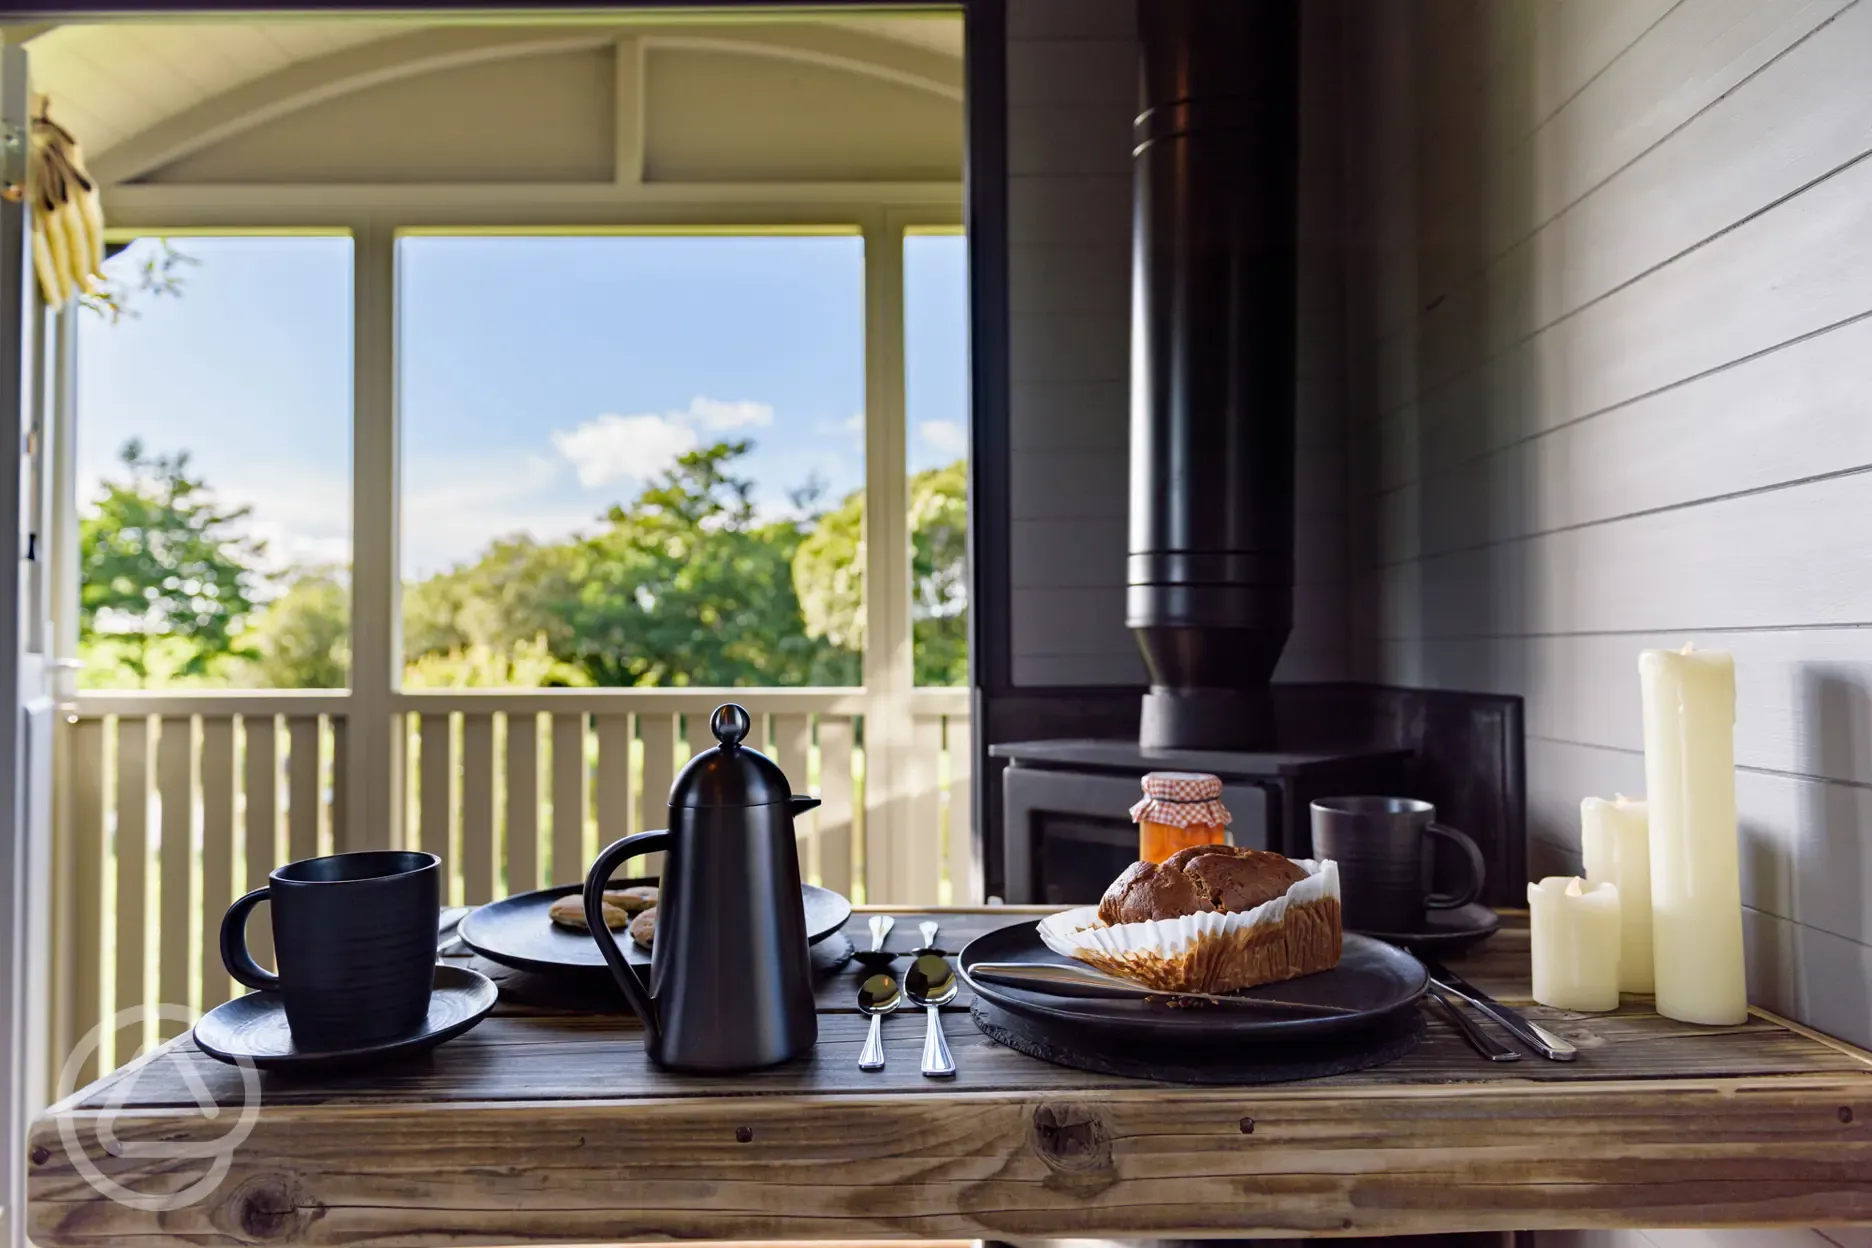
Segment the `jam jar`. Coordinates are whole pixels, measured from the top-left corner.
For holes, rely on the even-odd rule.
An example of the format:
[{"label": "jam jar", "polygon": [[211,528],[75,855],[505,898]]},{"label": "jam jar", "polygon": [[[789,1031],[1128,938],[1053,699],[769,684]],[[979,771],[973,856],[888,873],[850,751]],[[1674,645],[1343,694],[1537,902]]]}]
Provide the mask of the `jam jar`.
[{"label": "jam jar", "polygon": [[1222,787],[1219,777],[1205,773],[1164,771],[1148,773],[1141,782],[1145,796],[1129,812],[1139,827],[1139,858],[1156,864],[1182,848],[1224,842],[1231,816],[1220,799]]}]

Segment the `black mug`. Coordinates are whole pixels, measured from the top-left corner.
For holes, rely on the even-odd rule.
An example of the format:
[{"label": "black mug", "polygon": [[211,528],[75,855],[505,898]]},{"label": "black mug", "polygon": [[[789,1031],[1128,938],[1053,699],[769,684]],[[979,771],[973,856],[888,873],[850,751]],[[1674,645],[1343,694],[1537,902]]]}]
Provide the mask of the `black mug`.
[{"label": "black mug", "polygon": [[[440,861],[433,853],[409,851],[367,851],[307,859],[281,866],[270,874],[268,885],[244,895],[227,910],[220,932],[221,957],[230,975],[251,989],[279,993],[295,1046],[308,1050],[359,1049],[416,1035],[426,1022],[434,977],[440,912]],[[278,974],[267,971],[254,962],[246,943],[247,914],[261,901],[269,901]]]},{"label": "black mug", "polygon": [[[1462,832],[1435,821],[1435,807],[1424,801],[1391,797],[1343,797],[1315,800],[1311,805],[1312,846],[1315,857],[1332,859],[1338,864],[1343,922],[1348,930],[1407,935],[1425,928],[1425,910],[1457,908],[1475,901],[1486,880],[1486,867],[1476,842]],[[1435,837],[1461,848],[1468,878],[1463,888],[1453,893],[1432,893]]]}]

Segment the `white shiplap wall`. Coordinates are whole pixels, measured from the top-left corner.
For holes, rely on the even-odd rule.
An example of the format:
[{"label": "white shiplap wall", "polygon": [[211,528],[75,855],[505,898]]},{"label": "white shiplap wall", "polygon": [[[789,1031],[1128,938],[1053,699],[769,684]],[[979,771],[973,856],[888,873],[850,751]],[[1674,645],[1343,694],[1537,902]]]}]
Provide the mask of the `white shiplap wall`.
[{"label": "white shiplap wall", "polygon": [[[1011,605],[1013,681],[1022,686],[1138,684],[1145,672],[1124,620],[1129,407],[1131,138],[1137,95],[1135,0],[1010,0],[1008,11],[1008,117],[1011,382]],[[1347,674],[1349,628],[1343,370],[1339,354],[1344,285],[1339,271],[1338,11],[1309,5],[1304,10],[1299,396],[1296,625],[1277,679],[1335,679]]]},{"label": "white shiplap wall", "polygon": [[1393,683],[1517,692],[1527,699],[1532,871],[1577,870],[1579,797],[1643,789],[1636,652],[1691,641],[1737,655],[1739,788],[1752,1000],[1862,1044],[1872,1043],[1872,385],[1872,78],[1872,4],[1864,0],[1409,0],[1349,0],[1346,9],[1347,387],[1357,446],[1356,497],[1375,537],[1366,562],[1373,609],[1355,646],[1368,670]]}]

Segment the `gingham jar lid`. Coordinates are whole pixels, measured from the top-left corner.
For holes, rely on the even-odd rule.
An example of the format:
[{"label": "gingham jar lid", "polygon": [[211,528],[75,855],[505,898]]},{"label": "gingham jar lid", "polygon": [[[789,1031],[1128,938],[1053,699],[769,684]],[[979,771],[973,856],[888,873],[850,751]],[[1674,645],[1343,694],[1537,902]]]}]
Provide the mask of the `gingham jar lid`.
[{"label": "gingham jar lid", "polygon": [[1181,772],[1152,772],[1141,778],[1145,797],[1130,809],[1133,821],[1145,821],[1176,826],[1228,826],[1233,819],[1220,799],[1222,784],[1218,777],[1205,773]]}]

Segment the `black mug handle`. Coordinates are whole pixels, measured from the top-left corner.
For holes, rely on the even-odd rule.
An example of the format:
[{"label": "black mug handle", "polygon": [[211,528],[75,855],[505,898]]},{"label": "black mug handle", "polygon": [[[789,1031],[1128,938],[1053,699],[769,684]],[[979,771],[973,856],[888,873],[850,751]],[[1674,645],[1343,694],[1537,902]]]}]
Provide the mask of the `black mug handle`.
[{"label": "black mug handle", "polygon": [[224,966],[231,976],[246,987],[262,991],[278,991],[281,977],[259,966],[252,957],[247,945],[246,930],[249,913],[260,902],[268,900],[269,888],[261,887],[241,896],[225,913],[220,932],[220,948]]},{"label": "black mug handle", "polygon": [[653,1054],[660,1052],[660,1029],[653,1001],[636,972],[629,964],[616,938],[603,920],[603,893],[616,869],[630,858],[667,849],[670,838],[667,829],[628,836],[611,844],[599,854],[586,878],[583,894],[584,910],[588,927],[607,965],[624,996],[645,1027],[647,1050]]},{"label": "black mug handle", "polygon": [[1428,909],[1454,909],[1471,903],[1479,896],[1486,879],[1486,868],[1480,849],[1468,835],[1456,829],[1433,821],[1426,825],[1427,832],[1456,844],[1464,851],[1469,871],[1469,880],[1465,888],[1456,893],[1432,894],[1425,897],[1424,904]]}]

